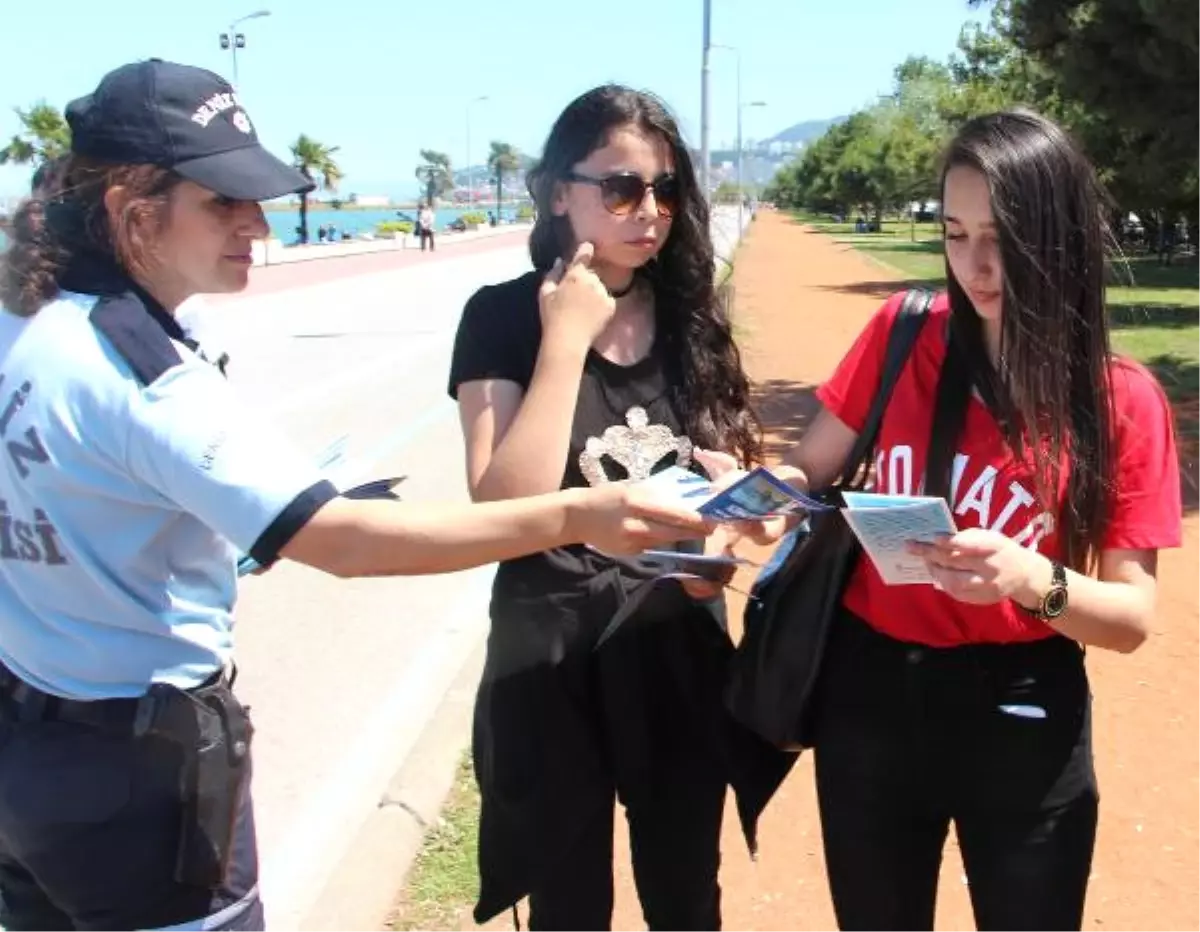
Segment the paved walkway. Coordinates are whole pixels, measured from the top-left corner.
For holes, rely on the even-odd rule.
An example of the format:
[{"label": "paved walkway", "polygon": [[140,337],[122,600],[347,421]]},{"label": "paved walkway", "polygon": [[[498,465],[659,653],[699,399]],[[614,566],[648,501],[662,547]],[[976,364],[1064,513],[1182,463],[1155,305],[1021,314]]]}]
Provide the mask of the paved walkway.
[{"label": "paved walkway", "polygon": [[[1135,655],[1129,657],[1094,651],[1088,656],[1095,697],[1096,755],[1103,798],[1099,841],[1085,923],[1089,929],[1194,929],[1200,926],[1197,885],[1198,771],[1197,688],[1197,518],[1194,512],[1185,519],[1185,548],[1166,553],[1161,560],[1160,617],[1155,636]],[[852,248],[810,232],[786,217],[763,211],[749,233],[735,265],[736,323],[769,432],[771,457],[801,432],[814,409],[811,391],[831,370],[893,282]],[[750,863],[730,805],[723,835],[724,928],[744,930],[829,929],[835,926],[824,873],[810,756],[805,754],[763,818],[760,861]],[[937,929],[974,928],[959,857],[951,842],[943,866]],[[618,840],[616,929],[644,928],[629,869],[627,841],[622,830]],[[730,595],[731,618],[741,618],[740,596]],[[511,928],[510,921],[500,916],[493,928]]]},{"label": "paved walkway", "polygon": [[318,257],[308,260],[257,267],[252,271],[248,288],[233,295],[211,295],[205,297],[206,303],[213,305],[241,301],[251,297],[320,284],[340,279],[417,267],[477,254],[524,246],[531,228],[523,224],[511,231],[458,242],[450,237],[438,243],[438,248],[431,252],[425,252],[415,247],[354,255]]}]

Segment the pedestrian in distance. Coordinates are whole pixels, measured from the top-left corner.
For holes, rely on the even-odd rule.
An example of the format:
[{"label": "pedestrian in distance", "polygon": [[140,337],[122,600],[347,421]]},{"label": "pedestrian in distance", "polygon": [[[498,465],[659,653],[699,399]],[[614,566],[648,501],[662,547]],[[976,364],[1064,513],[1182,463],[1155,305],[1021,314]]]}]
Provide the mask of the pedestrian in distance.
[{"label": "pedestrian in distance", "polygon": [[435,229],[436,217],[431,205],[426,203],[422,202],[419,208],[417,225],[422,252],[428,247],[429,251],[434,251],[436,247],[435,238]]}]

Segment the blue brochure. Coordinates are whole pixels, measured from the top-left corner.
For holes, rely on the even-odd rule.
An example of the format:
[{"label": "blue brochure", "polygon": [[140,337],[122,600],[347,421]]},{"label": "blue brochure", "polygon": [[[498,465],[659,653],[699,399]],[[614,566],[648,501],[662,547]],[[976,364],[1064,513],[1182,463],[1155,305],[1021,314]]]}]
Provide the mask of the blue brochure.
[{"label": "blue brochure", "polygon": [[673,499],[676,504],[693,506],[701,514],[719,521],[751,520],[783,515],[832,510],[829,506],[803,493],[775,476],[766,467],[758,467],[720,491],[715,490],[712,481],[679,467],[672,467],[645,479],[642,485]]}]

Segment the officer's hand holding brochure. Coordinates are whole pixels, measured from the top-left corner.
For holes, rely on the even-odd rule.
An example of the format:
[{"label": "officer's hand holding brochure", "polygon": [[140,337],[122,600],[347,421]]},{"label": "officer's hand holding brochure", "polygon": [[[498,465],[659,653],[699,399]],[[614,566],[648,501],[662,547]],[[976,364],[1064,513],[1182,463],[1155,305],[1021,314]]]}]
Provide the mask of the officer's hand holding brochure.
[{"label": "officer's hand holding brochure", "polygon": [[[841,512],[885,582],[891,586],[934,582],[923,560],[906,551],[908,541],[931,541],[957,532],[947,502],[940,497],[886,495],[867,492],[843,492]],[[690,503],[702,514],[719,521],[740,521],[829,511],[835,508],[800,491],[762,467],[754,469],[723,489],[716,489],[710,480],[675,466],[644,480],[642,486],[682,503]],[[737,558],[707,557],[702,559],[715,566]],[[695,557],[690,557],[694,565],[689,571],[699,576]],[[678,560],[690,555],[675,554]]]},{"label": "officer's hand holding brochure", "polygon": [[674,504],[691,505],[703,515],[719,522],[750,520],[828,510],[830,506],[806,495],[774,475],[766,467],[757,467],[724,488],[717,487],[711,480],[676,466],[655,474],[641,483],[641,487],[653,493],[672,499]]},{"label": "officer's hand holding brochure", "polygon": [[[373,480],[349,486],[349,477],[353,474],[344,457],[349,436],[342,436],[323,451],[316,462],[318,467],[338,490],[341,497],[356,499],[399,499],[393,490],[406,477],[391,477]],[[261,568],[259,563],[248,554],[242,554],[237,565],[238,576],[243,576],[253,573]]]},{"label": "officer's hand holding brochure", "polygon": [[[796,490],[763,468],[754,470],[723,489],[716,488],[710,479],[674,465],[642,481],[639,485],[656,496],[660,495],[676,504],[695,507],[701,514],[720,522],[758,519],[824,509],[828,507]],[[697,579],[726,584],[739,566],[757,564],[731,554],[710,555],[654,550],[642,552],[636,559],[638,564],[659,571],[663,578]]]}]

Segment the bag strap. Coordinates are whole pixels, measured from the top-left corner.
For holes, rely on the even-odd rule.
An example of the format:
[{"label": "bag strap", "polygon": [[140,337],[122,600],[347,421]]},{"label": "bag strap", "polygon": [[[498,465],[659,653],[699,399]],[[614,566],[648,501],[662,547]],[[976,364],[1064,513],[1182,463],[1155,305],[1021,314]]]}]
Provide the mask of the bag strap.
[{"label": "bag strap", "polygon": [[859,433],[844,466],[838,482],[839,486],[851,487],[865,467],[869,468],[884,414],[895,386],[927,317],[934,295],[926,289],[910,289],[905,295],[899,312],[889,331],[887,348],[881,377],[862,429]]}]

